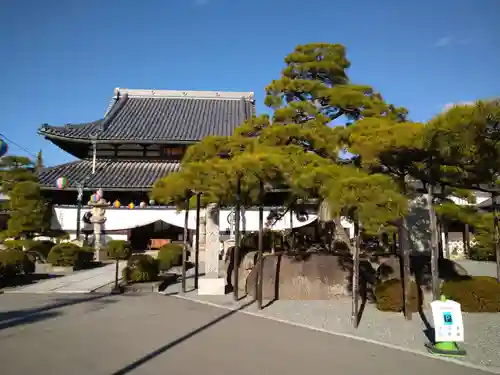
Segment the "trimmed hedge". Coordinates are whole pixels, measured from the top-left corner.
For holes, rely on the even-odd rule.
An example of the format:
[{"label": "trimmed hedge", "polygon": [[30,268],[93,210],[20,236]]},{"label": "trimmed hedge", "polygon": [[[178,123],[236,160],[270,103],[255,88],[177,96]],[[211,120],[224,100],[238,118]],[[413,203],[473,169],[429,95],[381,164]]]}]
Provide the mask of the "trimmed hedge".
[{"label": "trimmed hedge", "polygon": [[183,245],[179,244],[170,243],[165,245],[160,248],[158,254],[158,258],[160,270],[165,271],[169,270],[171,267],[178,266],[182,265],[182,257]]},{"label": "trimmed hedge", "polygon": [[[397,279],[392,279],[378,284],[375,289],[376,306],[379,310],[384,311],[400,312],[404,311],[404,293],[402,281]],[[421,306],[419,287],[413,280],[410,285],[410,299],[409,308],[411,312],[417,312]]]},{"label": "trimmed hedge", "polygon": [[83,268],[93,261],[93,257],[94,255],[92,249],[85,247],[81,248],[77,245],[72,243],[63,243],[54,246],[48,255],[47,261],[54,266],[70,267],[79,268]]},{"label": "trimmed hedge", "polygon": [[6,250],[0,250],[0,276],[7,278],[22,274],[32,274],[35,270],[35,264],[30,258],[24,251],[20,250],[4,249]]},{"label": "trimmed hedge", "polygon": [[494,277],[482,276],[474,276],[455,280],[445,281],[442,286],[441,291],[444,296],[461,304],[462,311],[467,312],[500,312],[500,285]]},{"label": "trimmed hedge", "polygon": [[159,271],[159,261],[151,256],[144,254],[135,254],[130,257],[127,263],[127,266],[123,269],[122,274],[124,280],[129,283],[154,281],[158,279]]}]

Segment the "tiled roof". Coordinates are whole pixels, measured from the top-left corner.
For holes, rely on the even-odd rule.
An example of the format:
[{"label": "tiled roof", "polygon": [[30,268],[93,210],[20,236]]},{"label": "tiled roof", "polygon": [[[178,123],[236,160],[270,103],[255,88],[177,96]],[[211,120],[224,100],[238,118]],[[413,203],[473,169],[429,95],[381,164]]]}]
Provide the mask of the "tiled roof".
[{"label": "tiled roof", "polygon": [[88,177],[85,187],[89,189],[96,189],[101,188],[105,189],[128,190],[143,190],[150,189],[156,180],[165,176],[172,172],[179,170],[180,163],[160,161],[129,161],[101,160],[96,162],[96,173],[92,175],[92,161],[77,161],[48,168],[43,169],[39,175],[40,182],[43,187],[47,189],[56,188],[56,180],[60,177],[67,177],[69,185],[67,189],[76,189],[76,182],[81,182]]},{"label": "tiled roof", "polygon": [[114,99],[104,118],[93,122],[81,124],[68,124],[64,126],[52,126],[45,124],[40,127],[39,133],[49,138],[61,138],[88,142],[91,136],[96,136],[97,140],[120,141],[135,141],[139,140],[153,142],[198,141],[209,135],[229,136],[243,122],[254,114],[254,101],[253,93],[245,92],[165,91],[116,89]]}]

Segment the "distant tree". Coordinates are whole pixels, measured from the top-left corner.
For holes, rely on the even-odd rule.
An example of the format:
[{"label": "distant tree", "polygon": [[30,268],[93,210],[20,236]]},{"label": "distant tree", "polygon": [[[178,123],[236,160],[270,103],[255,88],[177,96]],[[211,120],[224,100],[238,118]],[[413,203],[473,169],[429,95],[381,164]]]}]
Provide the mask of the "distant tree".
[{"label": "distant tree", "polygon": [[37,173],[40,173],[41,171],[44,167],[42,152],[41,149],[37,154],[35,169],[36,174]]},{"label": "distant tree", "polygon": [[31,181],[36,182],[37,178],[34,172],[34,165],[33,161],[26,157],[22,156],[5,156],[0,159],[0,192],[8,195],[16,183],[26,181]]},{"label": "distant tree", "polygon": [[3,236],[14,237],[22,237],[31,238],[36,235],[42,233],[48,229],[50,225],[50,213],[46,204],[43,199],[38,183],[31,181],[23,181],[15,184],[9,195],[8,205],[9,219],[7,225],[7,229]]}]

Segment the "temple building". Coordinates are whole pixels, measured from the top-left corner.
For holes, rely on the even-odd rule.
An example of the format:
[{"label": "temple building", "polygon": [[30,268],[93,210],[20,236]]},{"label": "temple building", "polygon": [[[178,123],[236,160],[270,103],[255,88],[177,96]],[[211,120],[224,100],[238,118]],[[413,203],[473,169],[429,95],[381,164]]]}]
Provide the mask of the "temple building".
[{"label": "temple building", "polygon": [[[148,194],[155,181],[179,169],[180,162],[188,146],[197,142],[210,135],[230,136],[236,128],[256,113],[253,92],[172,91],[168,90],[134,90],[116,88],[111,102],[102,118],[88,123],[57,126],[45,124],[40,127],[38,133],[78,160],[44,169],[39,175],[41,185],[53,205],[54,212],[52,228],[66,231],[73,240],[79,227],[83,234],[92,231],[81,221],[90,209],[87,203],[94,192],[99,189],[104,190],[104,198],[113,204],[107,209],[104,239],[128,239],[136,249],[146,248],[153,237],[178,241],[183,239],[184,214],[173,207],[159,206],[149,200]],[[274,224],[273,228],[282,229],[307,225],[317,218],[312,215],[301,221],[285,217]],[[244,231],[258,230],[258,214],[248,209],[242,221]],[[231,212],[230,208],[220,211],[220,232],[229,232]],[[189,214],[189,229],[195,229],[194,207]],[[56,187],[56,180],[63,176],[69,184],[63,188]],[[80,212],[77,207],[79,190],[83,193],[81,199],[83,206]]]},{"label": "temple building", "polygon": [[[153,239],[176,241],[183,241],[184,212],[179,212],[173,207],[162,206],[150,201],[148,195],[155,181],[179,169],[181,160],[188,146],[198,142],[208,135],[229,136],[246,120],[255,114],[255,100],[252,92],[181,91],[165,90],[134,90],[117,88],[109,105],[102,118],[88,123],[57,126],[45,124],[39,128],[39,134],[78,160],[44,169],[39,174],[40,182],[54,209],[52,229],[65,231],[74,240],[78,232],[87,239],[92,230],[84,219],[91,208],[87,203],[93,193],[100,189],[104,190],[104,198],[111,203],[106,212],[103,240],[122,239],[130,240],[134,249],[147,249]],[[424,251],[429,248],[428,231],[422,225],[427,215],[425,201],[416,200],[408,218],[414,251]],[[277,230],[304,227],[313,228],[317,218],[316,212],[312,209],[305,213],[295,212],[276,221],[266,221],[267,228]],[[250,232],[258,231],[258,209],[247,208],[241,215],[241,231]],[[219,212],[218,224],[220,233],[228,235],[234,228],[234,213],[232,209],[222,207]],[[463,230],[457,227],[450,230],[447,241],[458,253],[463,252],[469,241],[463,234]],[[282,202],[278,193],[267,197],[265,212],[266,219]],[[188,227],[192,235],[195,228],[195,207],[189,211]],[[56,180],[62,177],[69,182],[63,189],[56,186]],[[205,219],[200,228],[200,241],[202,249],[205,233]],[[342,224],[352,237],[353,225],[344,219]],[[487,204],[488,196],[478,192],[478,203]],[[81,194],[81,210],[78,204],[79,190]]]}]

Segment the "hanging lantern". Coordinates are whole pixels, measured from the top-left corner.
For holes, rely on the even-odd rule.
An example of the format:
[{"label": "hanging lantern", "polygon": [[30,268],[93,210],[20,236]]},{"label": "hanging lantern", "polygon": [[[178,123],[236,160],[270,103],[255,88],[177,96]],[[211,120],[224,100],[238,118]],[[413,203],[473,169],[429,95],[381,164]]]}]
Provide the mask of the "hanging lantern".
[{"label": "hanging lantern", "polygon": [[133,209],[135,206],[133,202],[130,202],[128,206],[129,209]]},{"label": "hanging lantern", "polygon": [[7,155],[8,149],[8,145],[4,140],[0,139],[0,157],[3,157],[6,153]]},{"label": "hanging lantern", "polygon": [[147,206],[146,202],[141,202],[140,204],[140,208],[145,208]]},{"label": "hanging lantern", "polygon": [[68,179],[65,177],[61,177],[56,180],[56,185],[58,189],[65,189],[68,185]]},{"label": "hanging lantern", "polygon": [[151,199],[149,202],[149,205],[152,205],[150,206],[155,205],[155,200]]},{"label": "hanging lantern", "polygon": [[119,201],[120,200],[116,200],[113,202],[113,206],[116,208],[120,208],[121,204]]}]

